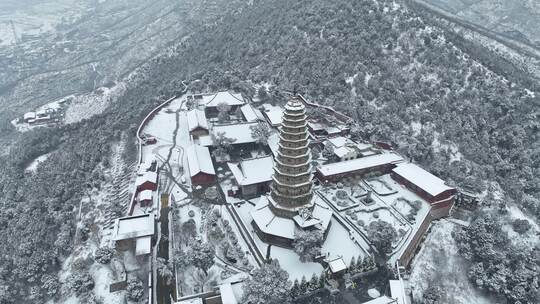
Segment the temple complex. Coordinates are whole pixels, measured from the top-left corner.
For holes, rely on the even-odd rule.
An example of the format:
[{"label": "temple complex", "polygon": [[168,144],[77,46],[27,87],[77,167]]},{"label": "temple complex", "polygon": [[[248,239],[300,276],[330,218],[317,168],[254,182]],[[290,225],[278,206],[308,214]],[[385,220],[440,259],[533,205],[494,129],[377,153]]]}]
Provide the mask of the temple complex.
[{"label": "temple complex", "polygon": [[279,245],[290,246],[295,237],[296,229],[318,229],[324,232],[327,230],[332,214],[326,204],[318,204],[319,197],[313,193],[311,156],[305,106],[298,98],[294,97],[286,104],[279,130],[279,141],[277,154],[275,158],[271,189],[270,194],[260,198],[259,202],[252,212],[253,224],[259,236],[267,242]]}]

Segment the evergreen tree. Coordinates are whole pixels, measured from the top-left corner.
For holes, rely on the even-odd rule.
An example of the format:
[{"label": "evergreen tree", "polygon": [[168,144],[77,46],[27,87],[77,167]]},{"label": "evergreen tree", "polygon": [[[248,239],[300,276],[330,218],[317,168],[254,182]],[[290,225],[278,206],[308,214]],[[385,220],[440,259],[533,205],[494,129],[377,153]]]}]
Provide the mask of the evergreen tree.
[{"label": "evergreen tree", "polygon": [[300,290],[300,286],[298,280],[299,279],[295,279],[291,289],[291,296],[293,297],[297,297],[299,294]]},{"label": "evergreen tree", "polygon": [[312,276],[312,277],[309,283],[309,290],[313,291],[314,290],[318,289],[319,281],[319,280],[316,274],[314,272]]},{"label": "evergreen tree", "polygon": [[324,271],[320,273],[319,280],[318,284],[319,288],[323,288],[325,285],[325,283],[326,275]]},{"label": "evergreen tree", "polygon": [[351,259],[350,265],[348,269],[348,271],[353,273],[356,272],[357,268],[355,267],[357,266],[355,257],[353,256]]},{"label": "evergreen tree", "polygon": [[288,273],[280,267],[278,260],[273,260],[269,263],[264,263],[261,268],[254,270],[252,276],[245,281],[244,288],[244,294],[243,303],[256,304],[278,304],[287,303],[291,294],[290,288],[292,283],[288,280]]},{"label": "evergreen tree", "polygon": [[300,284],[300,295],[306,293],[308,288],[308,284],[306,280],[305,276],[302,276],[302,278]]}]

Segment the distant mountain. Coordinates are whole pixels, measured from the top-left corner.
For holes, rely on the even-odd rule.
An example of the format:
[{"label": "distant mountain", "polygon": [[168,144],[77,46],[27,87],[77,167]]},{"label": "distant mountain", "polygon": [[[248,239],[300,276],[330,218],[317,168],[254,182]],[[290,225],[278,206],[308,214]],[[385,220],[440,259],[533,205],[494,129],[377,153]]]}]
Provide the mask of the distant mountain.
[{"label": "distant mountain", "polygon": [[470,22],[480,25],[504,35],[520,40],[530,42],[540,47],[540,8],[540,2],[536,0],[412,0],[419,2],[424,2],[440,8],[457,17]]}]

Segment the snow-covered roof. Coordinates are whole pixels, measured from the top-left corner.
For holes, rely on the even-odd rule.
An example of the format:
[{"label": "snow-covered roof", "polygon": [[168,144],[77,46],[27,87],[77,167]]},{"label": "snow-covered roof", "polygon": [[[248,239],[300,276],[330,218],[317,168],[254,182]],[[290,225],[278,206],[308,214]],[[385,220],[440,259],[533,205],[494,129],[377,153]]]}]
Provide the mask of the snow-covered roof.
[{"label": "snow-covered roof", "polygon": [[367,150],[365,151],[361,151],[360,154],[364,157],[374,155],[378,153],[376,152],[371,150]]},{"label": "snow-covered roof", "polygon": [[277,126],[281,124],[283,114],[283,110],[282,108],[277,106],[273,106],[269,104],[263,104],[264,114],[269,122],[272,126]]},{"label": "snow-covered roof", "polygon": [[116,218],[113,239],[117,241],[122,240],[142,237],[146,236],[150,236],[154,234],[154,218],[153,214],[144,214],[142,215],[130,216],[117,219]]},{"label": "snow-covered roof", "polygon": [[305,219],[299,215],[294,215],[293,219],[299,227],[306,228],[314,226],[324,232],[327,229],[332,217],[333,212],[331,210],[327,205],[323,203],[318,203],[321,199],[317,194],[313,198],[315,202],[314,207],[311,214],[311,218]]},{"label": "snow-covered roof", "polygon": [[392,298],[396,299],[398,304],[407,304],[406,297],[406,295],[402,281],[398,280],[389,280],[390,289],[391,295]]},{"label": "snow-covered roof", "polygon": [[150,182],[154,184],[158,183],[157,182],[157,173],[155,172],[149,171],[145,171],[143,175],[137,176],[136,181],[136,183],[135,181],[137,187],[140,186],[146,182]]},{"label": "snow-covered roof", "polygon": [[384,153],[380,154],[359,158],[351,160],[328,164],[322,166],[316,169],[324,176],[330,176],[350,172],[379,166],[387,164],[391,164],[403,161],[403,158],[397,154],[393,153]]},{"label": "snow-covered roof", "polygon": [[204,95],[202,103],[207,107],[217,107],[219,104],[224,103],[233,106],[243,105],[245,103],[243,98],[240,93],[232,93],[228,91],[220,92],[213,94]]},{"label": "snow-covered roof", "polygon": [[156,157],[152,155],[146,160],[140,163],[137,175],[144,175],[145,173],[146,172],[152,168],[152,164],[157,161],[155,158]]},{"label": "snow-covered roof", "polygon": [[332,134],[337,134],[341,132],[341,129],[336,127],[328,127],[327,129],[326,127],[326,131],[329,135]]},{"label": "snow-covered roof", "polygon": [[356,143],[355,146],[361,151],[368,150],[374,147],[373,146],[372,144],[364,143]]},{"label": "snow-covered roof", "polygon": [[199,138],[197,140],[198,144],[205,147],[208,147],[213,145],[213,141],[211,136],[209,135],[202,135],[204,136],[199,136]]},{"label": "snow-covered roof", "polygon": [[208,126],[205,114],[205,112],[201,110],[197,109],[194,109],[187,112],[187,119],[189,131],[192,131],[198,128],[202,128],[208,130]]},{"label": "snow-covered roof", "polygon": [[338,137],[328,139],[327,141],[331,144],[336,148],[339,148],[344,146],[349,143],[353,143],[350,140],[342,136],[338,136]]},{"label": "snow-covered roof", "polygon": [[25,119],[23,120],[34,119],[36,118],[36,113],[34,112],[29,112],[25,113],[23,117]]},{"label": "snow-covered roof", "polygon": [[396,300],[384,295],[382,296],[366,302],[361,303],[363,304],[393,304],[398,302]]},{"label": "snow-covered roof", "polygon": [[246,120],[249,122],[257,121],[259,119],[257,114],[255,109],[249,104],[246,104],[240,107],[241,111]]},{"label": "snow-covered roof", "polygon": [[224,133],[225,137],[235,139],[233,144],[237,144],[250,143],[257,141],[252,135],[252,131],[251,127],[256,126],[259,122],[252,122],[250,123],[245,123],[225,125],[213,125],[212,132],[216,137],[218,133]]},{"label": "snow-covered roof", "polygon": [[339,272],[347,269],[347,267],[345,263],[341,257],[338,258],[330,261],[328,261],[328,264],[332,273],[337,273]]},{"label": "snow-covered roof", "polygon": [[42,110],[40,110],[36,112],[36,115],[39,116],[43,116],[47,115],[48,112],[44,109]]},{"label": "snow-covered roof", "polygon": [[293,240],[294,238],[295,224],[293,220],[288,218],[280,217],[277,216],[270,210],[269,203],[266,197],[261,197],[258,204],[255,206],[251,212],[251,216],[261,231],[265,233],[289,239]]},{"label": "snow-covered roof", "polygon": [[210,153],[208,148],[196,144],[188,147],[186,151],[190,175],[192,177],[202,172],[208,174],[215,175],[215,172]]},{"label": "snow-covered roof", "polygon": [[136,243],[135,252],[136,256],[142,255],[146,255],[151,253],[151,236],[147,236],[139,238],[136,239]]},{"label": "snow-covered roof", "polygon": [[174,303],[175,304],[203,304],[203,299],[200,297],[196,297],[198,298],[193,298],[179,301]]},{"label": "snow-covered roof", "polygon": [[353,148],[345,146],[340,147],[333,150],[334,154],[340,158],[342,158],[346,156],[351,153],[354,153],[355,151]]},{"label": "snow-covered roof", "polygon": [[410,163],[401,163],[392,171],[415,185],[429,194],[435,196],[447,190],[453,189],[445,184],[443,180],[414,164]]},{"label": "snow-covered roof", "polygon": [[221,284],[219,287],[222,304],[238,304],[238,302],[235,295],[231,285],[230,283],[224,283],[226,284]]},{"label": "snow-covered roof", "polygon": [[325,126],[323,124],[316,122],[308,121],[308,127],[314,131],[317,131],[324,130]]},{"label": "snow-covered roof", "polygon": [[255,158],[251,159],[243,160],[239,162],[231,163],[227,163],[233,175],[236,180],[237,184],[242,186],[249,185],[266,182],[270,181],[273,173],[273,157],[267,156],[268,157]]},{"label": "snow-covered roof", "polygon": [[153,195],[153,191],[151,190],[144,190],[139,193],[139,201],[152,200]]},{"label": "snow-covered roof", "polygon": [[278,132],[273,132],[268,138],[267,143],[268,141],[268,146],[269,146],[271,150],[273,155],[276,156],[279,149],[279,140],[280,140]]}]

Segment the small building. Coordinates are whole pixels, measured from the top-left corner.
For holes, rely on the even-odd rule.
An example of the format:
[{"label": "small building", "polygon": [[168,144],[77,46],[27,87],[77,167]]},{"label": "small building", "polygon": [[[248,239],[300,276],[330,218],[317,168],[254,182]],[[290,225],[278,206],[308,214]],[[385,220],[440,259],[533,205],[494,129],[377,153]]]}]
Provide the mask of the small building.
[{"label": "small building", "polygon": [[324,144],[326,146],[330,146],[333,150],[334,155],[341,161],[344,161],[358,158],[361,154],[355,143],[349,139],[341,136],[331,138],[325,141]]},{"label": "small building", "polygon": [[327,265],[328,263],[329,270],[333,277],[334,276],[340,276],[345,273],[346,269],[347,271],[347,266],[342,257],[339,257],[326,261]]},{"label": "small building", "polygon": [[257,112],[260,110],[258,110],[253,108],[251,104],[246,104],[240,107],[240,108],[243,118],[244,116],[245,121],[250,122],[258,121],[259,120],[259,116]]},{"label": "small building", "polygon": [[326,134],[325,130],[326,126],[318,122],[312,121],[308,121],[307,126],[308,126],[308,130],[314,135],[319,136],[327,135]]},{"label": "small building", "polygon": [[383,154],[378,154],[346,161],[328,164],[318,167],[315,174],[318,179],[323,182],[328,181],[338,181],[346,176],[357,175],[364,175],[368,173],[372,173],[377,172],[381,174],[388,173],[394,168],[396,164],[405,160],[402,157],[394,153],[381,153]]},{"label": "small building", "polygon": [[229,113],[233,113],[240,107],[245,104],[244,99],[240,93],[234,93],[227,91],[210,94],[206,94],[202,95],[202,99],[199,103],[204,105],[205,109],[205,113],[207,117],[217,117],[218,113],[218,105],[222,104],[226,104],[231,107]]},{"label": "small building", "polygon": [[339,124],[330,124],[325,122],[315,121],[308,121],[308,130],[314,135],[320,137],[330,137],[345,136],[350,133],[350,129],[347,125]]},{"label": "small building", "polygon": [[324,129],[329,137],[340,136],[341,134],[341,129],[337,127],[331,126],[328,127]]},{"label": "small building", "polygon": [[189,132],[191,136],[196,139],[202,136],[209,134],[209,129],[205,113],[204,111],[198,109],[194,109],[187,112],[187,119]]},{"label": "small building", "polygon": [[263,109],[263,115],[271,126],[276,127],[280,125],[282,121],[283,112],[282,108],[277,106],[273,106],[269,104],[264,104],[262,105]]},{"label": "small building", "polygon": [[243,198],[251,198],[267,192],[269,191],[269,186],[272,179],[273,169],[273,157],[269,156],[257,158],[243,160],[239,162],[230,162],[228,165],[234,177],[236,185],[240,188],[241,192]]},{"label": "small building", "polygon": [[152,145],[157,143],[157,141],[156,137],[150,136],[143,138],[143,145]]},{"label": "small building", "polygon": [[198,145],[192,145],[186,149],[188,163],[191,180],[193,185],[207,185],[212,184],[215,180],[215,172],[214,167],[210,153],[208,148]]},{"label": "small building", "polygon": [[29,122],[36,119],[36,113],[34,112],[28,112],[23,115],[23,119],[26,123],[30,123]]},{"label": "small building", "polygon": [[150,214],[145,214],[120,218],[116,219],[113,232],[113,240],[115,241],[116,249],[122,251],[133,250],[136,256],[142,256],[150,254],[155,230],[155,223],[154,216],[151,212]]},{"label": "small building", "polygon": [[138,193],[138,200],[139,204],[141,207],[145,207],[152,206],[153,200],[153,191],[151,190],[143,190]]},{"label": "small building", "polygon": [[157,172],[147,171],[141,175],[137,176],[136,181],[136,185],[137,191],[141,191],[146,190],[156,191],[157,189]]},{"label": "small building", "polygon": [[392,178],[402,184],[422,198],[429,202],[432,207],[431,212],[431,216],[435,219],[448,216],[453,205],[457,191],[455,188],[446,185],[444,181],[413,163],[402,163],[392,170]]}]

